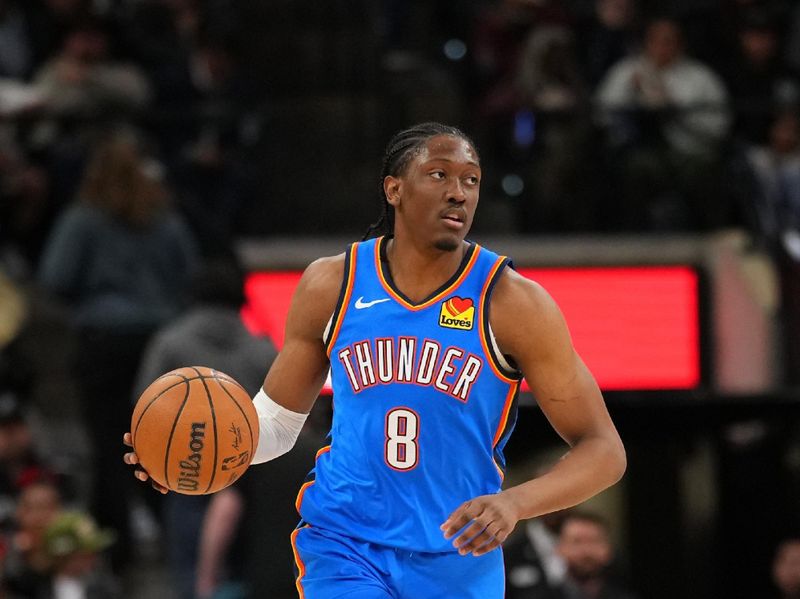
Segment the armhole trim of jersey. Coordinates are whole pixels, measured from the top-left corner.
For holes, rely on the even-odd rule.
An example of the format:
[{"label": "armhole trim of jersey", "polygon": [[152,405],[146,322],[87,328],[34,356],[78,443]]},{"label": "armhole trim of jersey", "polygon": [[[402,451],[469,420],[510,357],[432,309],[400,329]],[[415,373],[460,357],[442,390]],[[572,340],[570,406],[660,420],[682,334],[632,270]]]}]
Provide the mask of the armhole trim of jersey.
[{"label": "armhole trim of jersey", "polygon": [[352,290],[356,265],[357,243],[353,243],[347,248],[345,256],[345,263],[342,284],[336,306],[323,335],[323,341],[326,347],[326,352],[329,357],[338,335],[344,316],[346,312]]},{"label": "armhole trim of jersey", "polygon": [[481,299],[481,329],[480,333],[485,352],[496,375],[503,380],[510,383],[517,383],[522,377],[521,373],[502,354],[498,346],[490,325],[489,311],[491,296],[495,285],[507,266],[513,268],[512,260],[502,255],[494,264],[487,279]]},{"label": "armhole trim of jersey", "polygon": [[505,356],[500,350],[498,345],[490,323],[488,325],[488,336],[493,354],[492,355],[497,359],[499,367],[500,365],[504,372],[512,373],[517,372],[511,365]]}]

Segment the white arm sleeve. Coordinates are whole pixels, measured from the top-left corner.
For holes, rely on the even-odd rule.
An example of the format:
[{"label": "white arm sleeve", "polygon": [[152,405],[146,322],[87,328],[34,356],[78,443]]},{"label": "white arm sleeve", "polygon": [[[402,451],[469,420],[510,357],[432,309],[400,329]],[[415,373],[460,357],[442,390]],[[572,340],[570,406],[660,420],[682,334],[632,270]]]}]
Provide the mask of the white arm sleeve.
[{"label": "white arm sleeve", "polygon": [[262,387],[253,399],[254,406],[258,415],[259,429],[259,442],[250,464],[256,464],[266,462],[282,455],[290,450],[294,445],[308,415],[291,411],[281,406],[268,397]]}]

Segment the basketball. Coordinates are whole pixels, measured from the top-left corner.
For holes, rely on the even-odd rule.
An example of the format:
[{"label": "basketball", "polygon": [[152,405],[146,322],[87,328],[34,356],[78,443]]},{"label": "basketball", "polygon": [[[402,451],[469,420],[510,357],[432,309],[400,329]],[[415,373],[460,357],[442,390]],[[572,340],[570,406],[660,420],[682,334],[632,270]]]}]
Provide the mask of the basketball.
[{"label": "basketball", "polygon": [[166,373],[151,383],[138,399],[133,412],[130,429],[134,448],[141,465],[155,481],[171,490],[182,494],[197,495],[213,493],[226,487],[239,478],[248,467],[257,446],[259,432],[256,411],[249,393],[230,376],[207,367],[192,366],[180,368]]}]

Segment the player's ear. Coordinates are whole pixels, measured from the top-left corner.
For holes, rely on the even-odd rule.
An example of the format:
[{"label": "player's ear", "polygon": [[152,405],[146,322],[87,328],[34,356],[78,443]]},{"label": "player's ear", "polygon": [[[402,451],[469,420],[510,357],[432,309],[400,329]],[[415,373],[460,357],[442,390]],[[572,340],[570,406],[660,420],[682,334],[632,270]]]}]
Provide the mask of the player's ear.
[{"label": "player's ear", "polygon": [[385,196],[389,204],[396,207],[399,203],[401,194],[402,182],[400,178],[389,175],[385,177],[383,185]]}]

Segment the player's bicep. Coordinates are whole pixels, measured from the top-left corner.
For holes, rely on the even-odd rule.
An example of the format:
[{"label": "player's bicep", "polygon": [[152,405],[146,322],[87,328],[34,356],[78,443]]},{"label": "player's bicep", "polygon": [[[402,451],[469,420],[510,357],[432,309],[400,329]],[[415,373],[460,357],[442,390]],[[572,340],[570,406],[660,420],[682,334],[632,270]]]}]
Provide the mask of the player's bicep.
[{"label": "player's bicep", "polygon": [[577,353],[573,351],[571,359],[541,363],[531,369],[533,374],[526,374],[531,390],[543,412],[559,435],[572,445],[583,437],[602,433],[606,429],[612,426],[603,398],[594,378]]},{"label": "player's bicep", "polygon": [[300,413],[309,413],[325,381],[329,366],[328,360],[322,342],[309,339],[287,339],[285,344],[277,356],[264,381],[264,391],[275,402],[292,411]]},{"label": "player's bicep", "polygon": [[266,376],[263,387],[267,395],[278,404],[291,411],[301,413],[309,412],[324,383],[329,366],[323,338],[325,328],[333,313],[342,283],[344,268],[344,255],[333,258],[322,259],[308,266],[293,296],[286,323],[284,344]]}]

